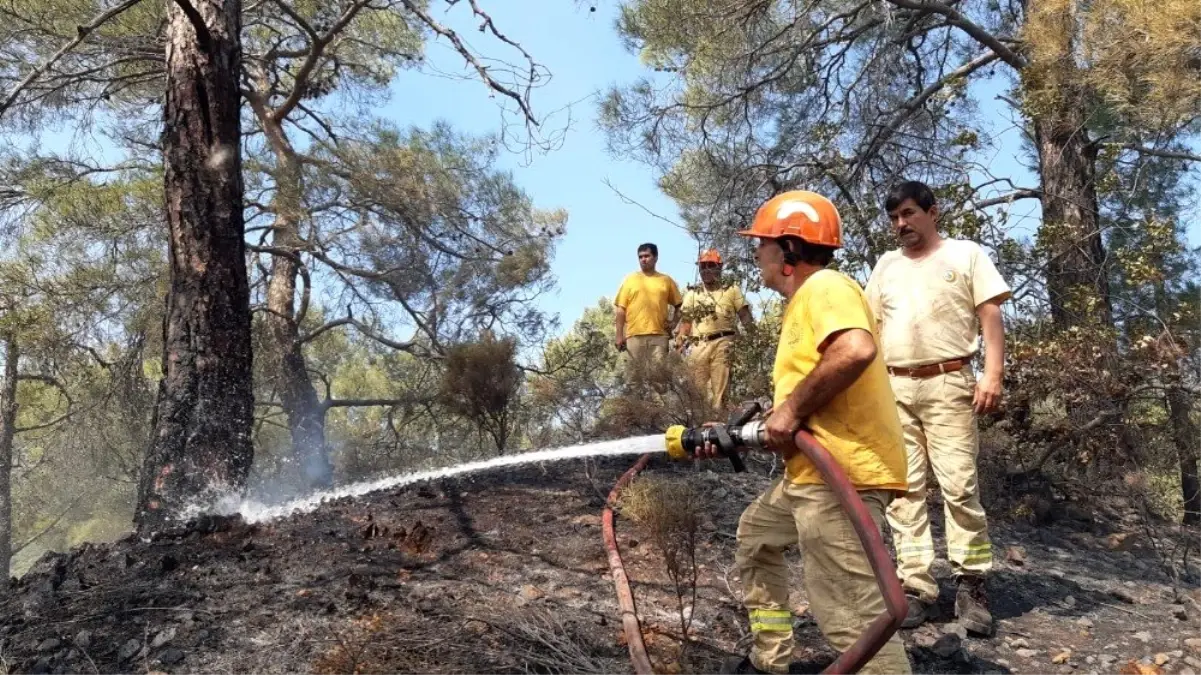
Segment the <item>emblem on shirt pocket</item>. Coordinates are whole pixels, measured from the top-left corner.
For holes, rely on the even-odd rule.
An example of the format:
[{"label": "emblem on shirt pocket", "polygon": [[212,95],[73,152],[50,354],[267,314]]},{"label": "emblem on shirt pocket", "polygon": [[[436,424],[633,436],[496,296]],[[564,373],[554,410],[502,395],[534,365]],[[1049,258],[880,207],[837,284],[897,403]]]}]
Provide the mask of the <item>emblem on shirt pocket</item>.
[{"label": "emblem on shirt pocket", "polygon": [[956,279],[956,274],[954,270],[950,269],[944,269],[942,273],[942,278],[948,283],[953,283]]}]

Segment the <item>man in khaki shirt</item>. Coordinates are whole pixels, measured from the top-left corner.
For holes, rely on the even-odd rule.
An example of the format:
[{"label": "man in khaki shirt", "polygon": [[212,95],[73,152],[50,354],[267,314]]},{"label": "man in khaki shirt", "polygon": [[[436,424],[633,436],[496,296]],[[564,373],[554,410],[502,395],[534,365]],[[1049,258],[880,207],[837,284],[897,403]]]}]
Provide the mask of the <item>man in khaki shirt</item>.
[{"label": "man in khaki shirt", "polygon": [[[983,580],[992,567],[992,554],[985,513],[979,499],[977,473],[978,435],[975,416],[996,410],[1001,398],[1004,351],[1003,325],[1000,304],[1010,296],[1010,289],[984,251],[974,241],[943,239],[937,231],[938,208],[929,186],[913,181],[900,184],[890,192],[884,205],[902,247],[883,255],[870,276],[866,291],[880,327],[883,353],[906,439],[909,492],[891,504],[887,517],[894,534],[899,573],[909,598],[909,613],[903,627],[912,628],[934,616],[939,587],[929,571],[935,555],[926,504],[927,470],[932,466],[943,496],[948,558],[958,580],[955,609],[959,622],[969,631],[991,636],[993,627]],[[970,365],[979,346],[977,321],[983,333],[985,363],[978,383]]]},{"label": "man in khaki shirt", "polygon": [[711,249],[702,253],[697,262],[703,286],[699,289],[687,291],[684,295],[678,339],[680,349],[691,344],[691,348],[687,353],[687,361],[698,387],[706,393],[710,405],[717,409],[722,407],[730,375],[730,356],[737,333],[735,322],[736,317],[747,329],[754,323],[750,309],[737,285],[721,287],[722,258],[716,250]]}]

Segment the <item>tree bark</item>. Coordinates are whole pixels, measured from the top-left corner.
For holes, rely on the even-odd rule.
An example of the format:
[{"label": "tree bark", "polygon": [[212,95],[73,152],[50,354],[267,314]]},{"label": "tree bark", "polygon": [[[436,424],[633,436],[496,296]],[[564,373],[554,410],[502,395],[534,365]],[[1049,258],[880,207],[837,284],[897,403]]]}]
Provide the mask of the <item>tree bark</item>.
[{"label": "tree bark", "polygon": [[299,256],[303,242],[299,230],[303,184],[300,161],[278,122],[267,116],[259,116],[277,158],[276,191],[272,204],[276,215],[272,233],[272,247],[289,252],[293,255],[273,255],[267,297],[267,323],[271,346],[272,365],[278,369],[280,402],[288,418],[294,461],[298,461],[305,480],[312,487],[329,487],[332,483],[332,467],[324,434],[325,412],[309,375],[299,339],[299,321],[303,318],[296,315],[295,303]]},{"label": "tree bark", "polygon": [[1034,124],[1043,192],[1041,196],[1043,223],[1039,236],[1050,257],[1046,273],[1047,286],[1053,322],[1060,327],[1094,323],[1108,326],[1111,312],[1106,271],[1104,267],[1104,252],[1098,214],[1099,208],[1095,179],[1096,148],[1090,144],[1081,107],[1072,107],[1046,119],[1035,119]]},{"label": "tree bark", "polygon": [[[267,299],[269,314],[267,321],[271,342],[272,358],[278,369],[280,402],[287,416],[295,461],[299,462],[306,482],[312,487],[326,487],[332,484],[332,467],[329,460],[324,431],[325,411],[309,376],[299,341],[299,333],[293,307],[297,269],[297,264],[292,258],[276,255],[273,259]],[[283,240],[278,229],[272,246],[283,248]]]},{"label": "tree bark", "polygon": [[1198,475],[1198,431],[1190,418],[1192,403],[1188,394],[1180,388],[1174,387],[1168,390],[1167,400],[1179,465],[1184,512],[1183,524],[1194,525],[1201,524],[1201,480]]},{"label": "tree bark", "polygon": [[1053,322],[1061,328],[1091,324],[1108,325],[1111,312],[1096,189],[1097,146],[1091,140],[1084,112],[1088,109],[1080,70],[1076,60],[1078,28],[1075,4],[1029,0],[1027,29],[1039,32],[1039,42],[1033,49],[1032,60],[1021,72],[1038,155],[1043,222],[1038,237],[1049,258],[1045,275]]},{"label": "tree bark", "polygon": [[0,390],[0,574],[0,596],[7,589],[13,552],[12,533],[12,475],[13,443],[16,429],[18,369],[19,349],[15,338],[10,335],[4,336],[5,348],[5,367],[3,384]]},{"label": "tree bark", "polygon": [[135,520],[141,532],[160,528],[193,500],[243,488],[253,460],[251,437],[253,410],[251,328],[244,234],[239,118],[241,102],[240,0],[177,0],[168,6],[167,51],[167,85],[163,142],[165,165],[165,202],[169,232],[170,280],[164,324],[164,371],[149,448],[142,467]]}]

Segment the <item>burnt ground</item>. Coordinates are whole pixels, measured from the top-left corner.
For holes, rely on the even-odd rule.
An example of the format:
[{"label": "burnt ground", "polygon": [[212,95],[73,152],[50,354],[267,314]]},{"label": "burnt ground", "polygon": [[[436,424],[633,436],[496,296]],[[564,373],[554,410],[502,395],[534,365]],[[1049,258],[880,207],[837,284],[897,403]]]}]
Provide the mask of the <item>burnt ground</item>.
[{"label": "burnt ground", "polygon": [[[134,537],[43,557],[0,601],[0,672],[508,672],[631,672],[601,535],[600,513],[611,485],[635,458],[539,465],[403,488],[326,504],[315,512],[252,526],[235,519],[206,518],[144,542]],[[945,617],[904,635],[919,672],[1136,672],[1201,673],[1201,597],[1194,564],[1167,564],[1182,554],[1176,544],[1198,534],[1160,528],[1159,537],[1137,527],[1119,507],[1064,508],[1039,527],[995,517],[992,528],[999,561],[990,585],[998,629],[994,638],[962,637],[950,619],[953,589],[944,583]],[[733,564],[733,536],[740,511],[769,480],[762,466],[737,476],[716,462],[702,469],[653,461],[648,471],[694,481],[707,502],[697,551],[700,577],[688,651],[680,663],[677,603],[660,556],[639,526],[618,519],[618,537],[656,672],[715,672],[722,661],[746,648],[748,640]],[[806,608],[799,565],[794,565],[798,663],[817,668],[832,657]]]}]

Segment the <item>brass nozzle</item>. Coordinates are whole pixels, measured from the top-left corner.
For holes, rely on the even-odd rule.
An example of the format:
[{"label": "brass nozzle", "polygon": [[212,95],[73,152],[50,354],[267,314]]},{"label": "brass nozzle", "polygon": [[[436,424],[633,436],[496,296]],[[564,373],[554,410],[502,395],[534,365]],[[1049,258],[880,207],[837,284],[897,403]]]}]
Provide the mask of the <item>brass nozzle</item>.
[{"label": "brass nozzle", "polygon": [[688,458],[688,454],[682,443],[682,438],[685,432],[685,427],[682,425],[673,425],[666,430],[665,437],[665,441],[666,451],[671,458],[677,460],[684,460]]}]

